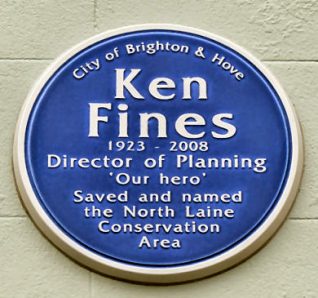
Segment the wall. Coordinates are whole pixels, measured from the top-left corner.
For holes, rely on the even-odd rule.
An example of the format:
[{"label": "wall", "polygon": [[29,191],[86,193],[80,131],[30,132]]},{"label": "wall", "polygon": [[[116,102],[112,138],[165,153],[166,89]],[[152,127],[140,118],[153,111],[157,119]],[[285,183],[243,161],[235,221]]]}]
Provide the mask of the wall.
[{"label": "wall", "polygon": [[[0,297],[151,297],[317,297],[318,261],[318,204],[317,191],[318,160],[317,156],[318,138],[318,85],[316,81],[318,74],[318,2],[314,0],[272,1],[266,0],[204,1],[186,0],[172,1],[168,0],[154,1],[50,0],[0,0],[0,116],[1,122],[0,141]],[[111,279],[91,272],[70,260],[45,239],[30,221],[21,205],[14,182],[12,163],[12,146],[14,130],[19,110],[32,84],[53,59],[70,47],[88,37],[111,28],[127,25],[148,22],[174,23],[201,28],[223,36],[246,48],[264,62],[277,77],[286,90],[300,118],[305,140],[305,170],[299,194],[287,221],[266,247],[242,264],[222,274],[196,282],[183,285],[157,287],[136,285]]]}]

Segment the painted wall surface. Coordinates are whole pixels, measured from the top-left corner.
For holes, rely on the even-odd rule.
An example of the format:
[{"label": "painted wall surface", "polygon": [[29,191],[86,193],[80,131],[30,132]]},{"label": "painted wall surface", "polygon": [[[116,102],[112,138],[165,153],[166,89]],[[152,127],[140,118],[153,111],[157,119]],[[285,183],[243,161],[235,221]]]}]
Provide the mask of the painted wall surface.
[{"label": "painted wall surface", "polygon": [[[221,1],[169,0],[154,1],[82,0],[0,0],[0,116],[1,122],[0,141],[0,297],[77,297],[181,297],[318,297],[318,157],[318,83],[318,0],[225,0]],[[166,286],[143,286],[115,280],[92,272],[78,265],[65,256],[43,237],[30,220],[21,205],[14,181],[12,163],[12,150],[14,130],[19,111],[30,87],[54,58],[73,45],[95,34],[109,29],[127,25],[150,22],[161,23],[173,23],[200,28],[225,37],[244,47],[262,60],[276,76],[287,92],[298,114],[302,125],[305,143],[305,170],[299,194],[287,221],[275,236],[262,250],[242,264],[221,274],[203,280],[182,285]]]}]

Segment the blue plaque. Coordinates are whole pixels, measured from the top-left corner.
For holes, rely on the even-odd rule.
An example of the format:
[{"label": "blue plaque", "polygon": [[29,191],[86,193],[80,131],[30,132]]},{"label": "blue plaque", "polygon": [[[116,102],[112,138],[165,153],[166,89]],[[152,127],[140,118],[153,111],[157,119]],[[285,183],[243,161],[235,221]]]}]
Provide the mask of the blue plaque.
[{"label": "blue plaque", "polygon": [[58,58],[43,75],[30,93],[22,110],[17,127],[14,149],[14,165],[17,182],[25,207],[36,224],[53,243],[75,260],[101,273],[134,281],[157,283],[181,282],[203,277],[223,270],[238,263],[252,254],[270,238],[285,218],[294,200],[300,181],[302,165],[302,146],[300,129],[293,109],[281,87],[265,67],[243,49],[222,38],[203,31],[174,25],[142,25],[106,32],[82,43]]}]

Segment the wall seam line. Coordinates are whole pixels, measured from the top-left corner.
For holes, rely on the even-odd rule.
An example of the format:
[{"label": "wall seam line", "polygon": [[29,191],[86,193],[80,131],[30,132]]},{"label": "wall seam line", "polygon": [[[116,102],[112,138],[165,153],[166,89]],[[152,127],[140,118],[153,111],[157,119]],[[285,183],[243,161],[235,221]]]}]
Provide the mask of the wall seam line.
[{"label": "wall seam line", "polygon": [[89,271],[89,297],[92,298],[92,271]]},{"label": "wall seam line", "polygon": [[0,61],[51,61],[55,59],[53,58],[1,58],[0,56]]},{"label": "wall seam line", "polygon": [[[51,61],[60,55],[58,55],[54,58],[55,57],[45,57],[41,58],[29,57],[19,57],[21,58],[15,57],[0,57],[0,61]],[[265,59],[267,60],[258,59],[261,61],[265,63],[318,63],[318,60],[271,60]],[[97,31],[97,24],[94,24],[94,27]]]},{"label": "wall seam line", "polygon": [[94,8],[93,13],[93,17],[94,27],[95,33],[97,30],[97,0],[93,0]]}]

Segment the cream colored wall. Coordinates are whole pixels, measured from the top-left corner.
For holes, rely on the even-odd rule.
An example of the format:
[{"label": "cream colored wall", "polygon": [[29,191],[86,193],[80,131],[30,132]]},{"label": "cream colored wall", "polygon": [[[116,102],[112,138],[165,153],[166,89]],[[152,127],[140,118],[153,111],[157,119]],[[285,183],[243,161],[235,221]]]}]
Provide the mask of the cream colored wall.
[{"label": "cream colored wall", "polygon": [[[181,297],[318,297],[318,158],[317,154],[318,141],[318,0],[258,0],[212,1],[178,0],[145,1],[59,0],[0,0],[0,158],[0,297],[77,297]],[[303,129],[305,141],[305,171],[299,195],[288,220],[266,247],[242,264],[226,272],[204,280],[183,285],[159,287],[136,285],[111,279],[91,272],[70,260],[45,239],[30,221],[21,205],[14,182],[12,164],[12,146],[14,129],[18,114],[25,97],[32,84],[53,59],[71,46],[96,33],[120,26],[148,22],[174,23],[201,28],[223,36],[246,48],[260,59],[272,70],[286,90],[298,113]]]}]

